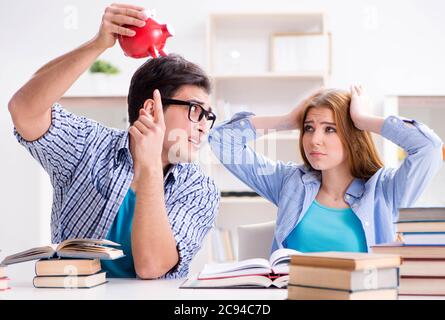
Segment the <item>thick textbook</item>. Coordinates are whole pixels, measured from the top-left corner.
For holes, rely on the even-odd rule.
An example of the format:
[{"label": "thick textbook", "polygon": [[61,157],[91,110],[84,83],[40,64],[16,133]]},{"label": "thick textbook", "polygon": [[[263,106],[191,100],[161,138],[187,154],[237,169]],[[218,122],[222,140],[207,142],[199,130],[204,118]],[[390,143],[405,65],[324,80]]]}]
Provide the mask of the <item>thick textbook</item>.
[{"label": "thick textbook", "polygon": [[65,276],[86,275],[90,275],[95,274],[101,270],[101,264],[99,259],[59,259],[43,259],[36,262],[35,268],[35,272],[37,276]]},{"label": "thick textbook", "polygon": [[34,287],[39,288],[86,288],[92,288],[107,282],[106,277],[106,272],[101,272],[96,274],[83,276],[43,276],[35,277],[33,281]]},{"label": "thick textbook", "polygon": [[319,288],[309,287],[294,285],[289,285],[288,290],[288,299],[291,300],[398,300],[398,289],[382,289],[374,290],[354,291]]},{"label": "thick textbook", "polygon": [[309,253],[302,255],[297,255],[292,257],[291,264],[293,265],[330,268],[349,270],[360,270],[374,268],[390,268],[399,267],[401,263],[401,256],[394,254],[361,253],[359,252],[322,252],[318,253]]},{"label": "thick textbook", "polygon": [[393,289],[398,287],[399,271],[398,267],[389,268],[361,270],[347,270],[335,268],[325,268],[306,266],[291,265],[289,284],[302,286],[353,291],[359,291],[375,289]]},{"label": "thick textbook", "polygon": [[399,215],[398,222],[436,222],[445,221],[445,207],[419,207],[415,208],[399,208]]},{"label": "thick textbook", "polygon": [[0,291],[4,291],[9,289],[8,284],[9,279],[6,277],[2,277],[4,278],[0,278]]}]

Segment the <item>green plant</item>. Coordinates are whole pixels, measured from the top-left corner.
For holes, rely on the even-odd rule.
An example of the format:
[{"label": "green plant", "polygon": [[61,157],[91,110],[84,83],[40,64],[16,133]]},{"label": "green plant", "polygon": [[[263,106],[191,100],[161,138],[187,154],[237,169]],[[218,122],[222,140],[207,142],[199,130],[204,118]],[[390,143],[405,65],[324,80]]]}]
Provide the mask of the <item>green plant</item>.
[{"label": "green plant", "polygon": [[94,63],[90,68],[90,72],[93,73],[115,74],[117,74],[119,73],[119,69],[114,66],[110,63],[106,61],[102,60],[98,60],[94,62]]}]

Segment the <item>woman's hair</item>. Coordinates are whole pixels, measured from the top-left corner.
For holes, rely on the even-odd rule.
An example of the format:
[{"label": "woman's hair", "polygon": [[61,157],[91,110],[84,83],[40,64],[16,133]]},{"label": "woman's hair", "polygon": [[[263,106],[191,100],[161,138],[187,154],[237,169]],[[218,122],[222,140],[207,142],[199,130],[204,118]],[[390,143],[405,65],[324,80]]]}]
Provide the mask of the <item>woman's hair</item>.
[{"label": "woman's hair", "polygon": [[299,142],[300,152],[305,165],[315,170],[310,164],[305,154],[303,146],[304,124],[309,110],[313,108],[327,108],[333,112],[338,134],[346,153],[351,173],[355,178],[368,179],[376,173],[384,165],[380,159],[370,133],[356,128],[350,116],[351,93],[342,90],[332,89],[327,89],[321,91],[312,97],[307,103],[300,121],[300,137]]}]

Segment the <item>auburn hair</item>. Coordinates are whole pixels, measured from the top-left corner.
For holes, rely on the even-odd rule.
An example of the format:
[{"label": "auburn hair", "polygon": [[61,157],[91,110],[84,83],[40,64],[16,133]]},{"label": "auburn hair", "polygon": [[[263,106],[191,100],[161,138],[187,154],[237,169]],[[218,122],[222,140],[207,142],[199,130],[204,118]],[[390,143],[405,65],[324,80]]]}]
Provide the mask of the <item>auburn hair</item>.
[{"label": "auburn hair", "polygon": [[326,108],[332,111],[337,129],[337,133],[347,154],[347,159],[351,173],[353,177],[367,180],[375,174],[383,165],[377,151],[373,140],[369,132],[360,130],[355,127],[350,115],[351,94],[346,91],[335,89],[326,89],[317,93],[308,101],[303,111],[303,115],[300,120],[300,133],[299,146],[301,155],[305,165],[314,170],[307,158],[305,154],[303,145],[304,125],[309,110],[316,108]]}]

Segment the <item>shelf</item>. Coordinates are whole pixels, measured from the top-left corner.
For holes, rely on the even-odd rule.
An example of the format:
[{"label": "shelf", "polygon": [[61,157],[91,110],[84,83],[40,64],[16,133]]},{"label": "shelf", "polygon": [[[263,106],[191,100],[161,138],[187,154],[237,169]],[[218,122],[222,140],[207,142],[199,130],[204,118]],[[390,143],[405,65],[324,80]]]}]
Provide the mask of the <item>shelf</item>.
[{"label": "shelf", "polygon": [[325,84],[324,78],[318,77],[291,77],[287,78],[275,76],[249,78],[245,78],[238,76],[233,76],[225,78],[220,78],[214,82],[214,91],[212,99],[212,103],[216,106],[219,119],[226,119],[235,113],[241,111],[250,111],[262,116],[282,114],[287,113],[312,92],[318,89]]},{"label": "shelf", "polygon": [[229,31],[236,30],[238,34],[249,33],[268,30],[285,33],[290,32],[299,32],[308,34],[321,33],[325,32],[324,12],[259,12],[255,13],[249,12],[235,12],[233,13],[218,13],[210,14],[209,19],[209,25],[212,31],[224,31],[229,29]]},{"label": "shelf", "polygon": [[270,53],[271,37],[275,34],[286,34],[325,35],[325,18],[324,13],[318,12],[305,13],[303,12],[291,12],[277,13],[225,13],[211,14],[208,21],[207,40],[209,45],[208,56],[208,69],[211,74],[221,74],[224,78],[226,73],[233,74],[251,74],[255,74],[259,71],[264,72],[270,72]]},{"label": "shelf", "polygon": [[126,96],[118,95],[114,96],[82,95],[64,95],[58,102],[67,110],[79,116],[83,116],[87,118],[92,119],[106,126],[123,130],[128,130],[128,105]]},{"label": "shelf", "polygon": [[399,108],[434,108],[445,109],[445,96],[400,96],[396,98],[398,99]]},{"label": "shelf", "polygon": [[266,135],[264,135],[258,138],[258,140],[274,140],[272,139],[279,140],[298,140],[299,138],[299,131],[295,131],[293,132],[284,132],[270,133]]},{"label": "shelf", "polygon": [[252,204],[263,203],[267,203],[269,202],[265,199],[261,197],[221,197],[221,201],[219,201],[223,204]]},{"label": "shelf", "polygon": [[70,107],[123,107],[127,108],[127,96],[122,96],[118,95],[114,96],[106,96],[90,95],[92,96],[85,95],[79,96],[81,95],[67,95],[62,97],[59,101],[63,106]]},{"label": "shelf", "polygon": [[309,72],[305,73],[270,73],[248,74],[216,74],[211,77],[215,80],[223,80],[246,79],[251,80],[254,79],[269,79],[273,80],[292,79],[314,79],[324,81],[327,75],[319,73],[314,73]]},{"label": "shelf", "polygon": [[67,94],[63,96],[62,99],[70,99],[68,100],[75,99],[111,99],[118,100],[127,99],[127,97],[126,95],[116,94],[115,95],[111,94],[104,95],[92,94]]}]

